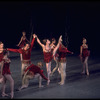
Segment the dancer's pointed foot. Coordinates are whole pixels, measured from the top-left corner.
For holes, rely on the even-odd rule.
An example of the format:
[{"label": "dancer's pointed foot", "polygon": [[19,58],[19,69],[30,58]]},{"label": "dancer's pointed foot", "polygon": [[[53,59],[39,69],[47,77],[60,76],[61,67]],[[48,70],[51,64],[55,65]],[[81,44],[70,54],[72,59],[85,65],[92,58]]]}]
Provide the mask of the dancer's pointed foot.
[{"label": "dancer's pointed foot", "polygon": [[9,94],[11,95],[11,99],[13,99],[14,95],[14,92],[13,92]]},{"label": "dancer's pointed foot", "polygon": [[64,82],[60,82],[57,84],[61,85],[64,85]]},{"label": "dancer's pointed foot", "polygon": [[49,85],[50,81],[49,79],[47,82],[47,85]]},{"label": "dancer's pointed foot", "polygon": [[64,85],[64,82],[61,82],[60,85]]},{"label": "dancer's pointed foot", "polygon": [[2,93],[2,97],[8,97],[9,95],[5,93]]},{"label": "dancer's pointed foot", "polygon": [[87,72],[87,76],[89,76],[89,72]]},{"label": "dancer's pointed foot", "polygon": [[18,87],[18,91],[19,91],[28,87],[27,85],[24,85],[19,88]]},{"label": "dancer's pointed foot", "polygon": [[84,75],[86,73],[84,71],[80,74]]},{"label": "dancer's pointed foot", "polygon": [[45,87],[43,85],[39,85],[39,88]]}]

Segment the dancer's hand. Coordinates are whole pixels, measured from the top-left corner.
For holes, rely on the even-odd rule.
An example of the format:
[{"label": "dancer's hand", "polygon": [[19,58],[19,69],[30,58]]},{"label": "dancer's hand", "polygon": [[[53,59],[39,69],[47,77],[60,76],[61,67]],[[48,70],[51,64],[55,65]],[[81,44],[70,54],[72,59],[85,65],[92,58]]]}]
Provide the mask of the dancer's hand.
[{"label": "dancer's hand", "polygon": [[62,40],[62,34],[59,38],[59,42],[63,41]]},{"label": "dancer's hand", "polygon": [[36,37],[34,33],[33,36],[34,39]]}]

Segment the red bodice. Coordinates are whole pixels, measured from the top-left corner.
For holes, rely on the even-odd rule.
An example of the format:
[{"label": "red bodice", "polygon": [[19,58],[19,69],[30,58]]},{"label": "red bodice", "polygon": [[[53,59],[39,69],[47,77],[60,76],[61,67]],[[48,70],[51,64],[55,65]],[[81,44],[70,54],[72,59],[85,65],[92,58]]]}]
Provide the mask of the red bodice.
[{"label": "red bodice", "polygon": [[49,63],[53,58],[52,52],[43,52],[44,56],[44,62]]},{"label": "red bodice", "polygon": [[10,70],[9,66],[10,68],[10,63],[4,62],[3,70],[2,75],[9,74],[11,74]]}]

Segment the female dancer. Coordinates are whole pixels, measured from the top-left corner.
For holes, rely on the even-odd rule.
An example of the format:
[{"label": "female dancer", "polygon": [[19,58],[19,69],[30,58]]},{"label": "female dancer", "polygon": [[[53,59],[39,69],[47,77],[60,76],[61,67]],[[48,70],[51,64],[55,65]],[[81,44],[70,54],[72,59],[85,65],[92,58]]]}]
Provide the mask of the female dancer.
[{"label": "female dancer", "polygon": [[35,38],[35,34],[33,34],[33,39],[30,46],[29,42],[28,44],[27,42],[24,47],[19,49],[13,49],[7,48],[8,51],[16,52],[22,54],[22,62],[21,75],[23,79],[23,72],[25,68],[31,64],[31,54],[32,48],[34,44]]},{"label": "female dancer", "polygon": [[58,53],[59,55],[58,62],[59,60],[59,69],[61,76],[61,82],[60,80],[59,84],[62,85],[65,83],[66,73],[66,63],[67,59],[66,58],[66,54],[69,53],[73,54],[74,53],[70,51],[61,43],[59,47]]},{"label": "female dancer", "polygon": [[10,82],[11,94],[11,98],[15,97],[14,96],[14,81],[11,75],[10,68],[9,69],[10,65],[10,61],[11,62],[9,58],[8,57],[8,52],[5,52],[3,59],[3,64],[4,62],[2,70],[3,79],[2,86],[2,96],[5,97],[3,96],[7,96],[9,95],[5,93],[6,84],[7,80]]},{"label": "female dancer", "polygon": [[88,58],[90,54],[90,50],[89,52],[88,47],[87,43],[86,45],[87,41],[84,37],[82,42],[84,43],[80,46],[80,58],[83,64],[83,69],[82,74],[85,74],[85,66],[86,68],[86,72],[89,77],[88,63]]},{"label": "female dancer", "polygon": [[3,80],[2,71],[3,70],[1,70],[3,66],[3,59],[5,50],[4,49],[4,45],[0,40],[0,82],[1,84]]},{"label": "female dancer", "polygon": [[[25,46],[26,42],[30,43],[26,37],[26,32],[24,30],[22,33],[22,36],[18,44],[17,45],[19,48],[23,48]],[[21,62],[22,60],[22,54],[20,54]]]},{"label": "female dancer", "polygon": [[37,38],[37,42],[39,43],[43,50],[44,58],[44,62],[46,62],[46,66],[48,79],[47,85],[49,85],[50,81],[51,65],[51,61],[55,55],[57,50],[58,49],[60,44],[62,40],[62,36],[60,36],[59,40],[57,45],[53,51],[53,52],[52,54],[52,49],[50,45],[50,41],[47,39],[44,40],[45,45],[41,43],[38,37]]},{"label": "female dancer", "polygon": [[31,64],[31,65],[26,68],[28,69],[25,69],[24,74],[23,81],[23,83],[20,89],[19,87],[19,91],[20,90],[24,88],[27,88],[29,84],[29,80],[34,78],[37,77],[39,78],[39,87],[42,87],[42,78],[46,79],[44,80],[49,80],[44,76],[43,71],[44,70],[41,70],[42,65],[43,66],[42,62],[38,62],[38,64],[37,65]]}]

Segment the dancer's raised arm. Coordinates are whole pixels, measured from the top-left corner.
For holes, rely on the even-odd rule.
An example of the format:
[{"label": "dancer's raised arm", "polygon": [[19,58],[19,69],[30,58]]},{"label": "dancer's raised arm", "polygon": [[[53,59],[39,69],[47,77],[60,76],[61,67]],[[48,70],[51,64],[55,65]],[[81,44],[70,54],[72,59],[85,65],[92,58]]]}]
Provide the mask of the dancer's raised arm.
[{"label": "dancer's raised arm", "polygon": [[42,46],[43,49],[44,45],[44,43],[43,45],[37,36],[36,35],[37,41],[38,42],[40,46]]},{"label": "dancer's raised arm", "polygon": [[57,46],[54,48],[53,53],[53,58],[55,56],[56,52],[58,49],[62,40],[62,34],[59,38]]}]

